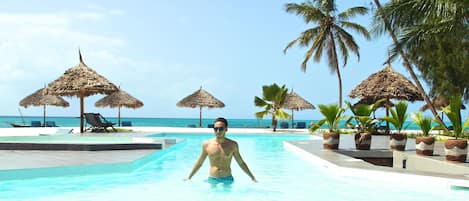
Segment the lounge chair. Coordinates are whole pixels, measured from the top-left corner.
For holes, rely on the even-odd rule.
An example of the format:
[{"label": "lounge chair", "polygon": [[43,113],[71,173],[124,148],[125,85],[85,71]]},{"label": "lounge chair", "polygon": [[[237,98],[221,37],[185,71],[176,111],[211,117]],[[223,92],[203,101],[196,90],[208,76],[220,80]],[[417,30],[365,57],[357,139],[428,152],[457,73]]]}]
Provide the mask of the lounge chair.
[{"label": "lounge chair", "polygon": [[42,121],[31,121],[31,127],[42,127],[41,122]]},{"label": "lounge chair", "polygon": [[297,122],[296,127],[298,129],[305,129],[306,127],[306,122]]},{"label": "lounge chair", "polygon": [[92,132],[99,132],[103,131],[108,132],[107,128],[111,127],[114,132],[117,132],[117,130],[112,126],[116,124],[109,121],[107,121],[101,114],[97,113],[84,113],[84,116],[86,120],[87,124],[88,124],[91,126],[85,130],[89,130]]},{"label": "lounge chair", "polygon": [[289,123],[287,122],[281,122],[280,124],[280,128],[285,128],[283,129],[288,128],[289,128]]},{"label": "lounge chair", "polygon": [[132,126],[132,122],[130,121],[122,121],[121,124],[122,127],[131,127]]},{"label": "lounge chair", "polygon": [[57,127],[56,123],[54,122],[56,121],[46,121],[45,124],[46,127]]}]

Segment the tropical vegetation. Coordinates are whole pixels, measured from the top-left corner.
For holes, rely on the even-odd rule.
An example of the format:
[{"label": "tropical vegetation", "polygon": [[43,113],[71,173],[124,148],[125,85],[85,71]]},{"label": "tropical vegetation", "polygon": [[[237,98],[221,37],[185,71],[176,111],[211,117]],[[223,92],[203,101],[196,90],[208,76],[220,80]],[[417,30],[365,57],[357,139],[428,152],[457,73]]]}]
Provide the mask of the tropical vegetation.
[{"label": "tropical vegetation", "polygon": [[411,117],[415,124],[420,127],[420,128],[422,132],[422,136],[428,137],[429,135],[429,133],[433,128],[432,124],[433,120],[431,117],[425,116],[420,112],[416,112],[411,114]]},{"label": "tropical vegetation", "polygon": [[453,127],[453,133],[455,138],[461,137],[464,135],[465,129],[469,127],[469,117],[467,118],[466,119],[464,123],[462,123],[461,112],[460,113],[462,99],[461,95],[457,95],[451,99],[450,104],[442,109],[442,110],[447,116],[451,122],[451,123]]},{"label": "tropical vegetation", "polygon": [[276,130],[278,119],[287,119],[291,116],[283,110],[282,107],[288,93],[288,89],[284,85],[281,87],[274,83],[275,84],[269,85],[264,85],[262,88],[263,92],[262,97],[255,96],[254,101],[255,106],[264,108],[264,110],[255,113],[256,118],[261,119],[267,115],[272,115],[272,126],[274,133]]},{"label": "tropical vegetation", "polygon": [[383,117],[383,121],[384,120],[392,124],[394,124],[393,125],[397,131],[397,134],[401,134],[401,131],[407,126],[403,124],[405,124],[408,117],[407,110],[408,106],[407,102],[403,101],[400,101],[394,105],[394,108],[390,108],[389,110],[391,114],[391,116],[389,116]]},{"label": "tropical vegetation", "polygon": [[319,104],[318,107],[321,113],[324,117],[324,119],[322,119],[315,123],[312,123],[312,126],[310,130],[312,132],[316,131],[318,129],[325,124],[326,124],[327,127],[329,132],[334,133],[340,133],[339,126],[340,121],[346,118],[345,114],[344,116],[345,109],[341,107],[337,104],[323,105],[325,104]]},{"label": "tropical vegetation", "polygon": [[436,120],[446,128],[436,112],[432,104],[430,99],[425,92],[411,64],[412,64],[421,72],[421,76],[427,83],[430,87],[430,95],[434,97],[451,97],[457,94],[463,94],[464,99],[468,101],[469,95],[469,83],[466,79],[469,73],[469,32],[468,23],[469,1],[449,0],[393,0],[381,7],[379,0],[373,0],[378,9],[374,16],[374,32],[379,34],[387,31],[390,35],[394,43],[392,49],[393,55],[399,54],[403,60],[404,65],[409,72],[413,80],[424,96],[426,103],[430,105],[430,108]]},{"label": "tropical vegetation", "polygon": [[373,125],[375,121],[373,119],[371,116],[372,112],[374,112],[385,99],[380,99],[382,100],[379,100],[373,104],[359,104],[354,106],[350,102],[346,102],[348,108],[349,108],[353,115],[349,117],[347,121],[346,120],[346,124],[352,127],[357,129],[358,133],[364,133],[366,132],[371,133],[373,129]]},{"label": "tropical vegetation", "polygon": [[361,6],[349,8],[342,12],[338,12],[335,0],[313,0],[312,2],[308,1],[301,3],[290,3],[286,4],[286,12],[295,14],[303,18],[306,24],[311,23],[317,25],[302,32],[299,37],[289,43],[284,50],[284,54],[290,48],[296,44],[302,47],[309,47],[307,52],[301,65],[301,69],[305,72],[307,67],[307,63],[312,56],[315,62],[319,62],[323,54],[326,53],[331,72],[337,74],[339,87],[339,107],[342,107],[342,80],[339,65],[339,53],[342,57],[343,67],[346,66],[350,51],[356,55],[358,59],[360,58],[359,47],[350,33],[346,29],[353,30],[367,39],[371,38],[366,28],[359,24],[349,21],[349,19],[359,15],[364,15],[368,13],[368,8]]}]

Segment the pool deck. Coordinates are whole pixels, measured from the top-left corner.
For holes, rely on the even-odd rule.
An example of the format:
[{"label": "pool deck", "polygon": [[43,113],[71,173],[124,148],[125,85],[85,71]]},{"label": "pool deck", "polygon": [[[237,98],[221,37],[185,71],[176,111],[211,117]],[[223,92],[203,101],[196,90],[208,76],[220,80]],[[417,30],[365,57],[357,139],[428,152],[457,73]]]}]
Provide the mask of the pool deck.
[{"label": "pool deck", "polygon": [[[427,157],[415,155],[415,143],[413,139],[407,140],[406,151],[402,152],[393,152],[388,150],[389,136],[373,136],[371,151],[357,151],[354,147],[353,135],[341,135],[339,151],[326,151],[322,149],[322,140],[320,135],[312,135],[317,139],[298,141],[288,141],[284,143],[286,147],[306,157],[331,169],[356,170],[363,171],[362,175],[370,175],[369,173],[374,171],[442,178],[465,183],[461,185],[469,187],[469,163],[454,163],[445,161],[442,142],[437,142],[435,146],[435,156]],[[127,150],[105,151],[31,151],[9,150],[0,150],[0,172],[17,170],[40,169],[46,168],[102,165],[110,165],[118,163],[132,163],[159,150]],[[161,133],[213,133],[212,129],[206,128],[139,127],[130,127],[137,132],[123,133],[100,133],[70,134],[77,136],[124,136],[143,137],[150,134]],[[53,128],[2,128],[0,132],[0,136],[35,136],[41,133],[54,133]],[[360,159],[350,157],[354,155],[372,157],[393,157],[399,159],[394,161],[394,167],[375,166]],[[271,129],[242,129],[230,128],[228,135],[232,133],[261,133],[272,134]],[[289,133],[309,135],[307,129],[277,129],[278,133]],[[400,158],[407,161],[406,169],[400,167]],[[75,131],[80,129],[74,127]]]},{"label": "pool deck", "polygon": [[[445,161],[443,143],[438,141],[435,145],[434,156],[420,156],[415,153],[415,140],[410,138],[407,142],[405,151],[389,151],[389,136],[372,136],[371,150],[368,151],[356,150],[354,144],[353,135],[341,135],[339,146],[339,150],[323,150],[321,136],[317,135],[315,140],[289,141],[284,143],[286,148],[301,155],[310,160],[320,164],[324,167],[330,169],[334,174],[350,176],[351,175],[366,177],[382,177],[374,173],[380,172],[390,173],[391,177],[400,178],[406,181],[406,176],[416,178],[433,178],[441,180],[447,185],[456,185],[459,187],[469,188],[469,164],[467,160],[465,163],[457,163]],[[360,158],[388,158],[393,157],[393,167],[379,166],[366,162]],[[402,160],[406,160],[406,168],[402,167]]]}]

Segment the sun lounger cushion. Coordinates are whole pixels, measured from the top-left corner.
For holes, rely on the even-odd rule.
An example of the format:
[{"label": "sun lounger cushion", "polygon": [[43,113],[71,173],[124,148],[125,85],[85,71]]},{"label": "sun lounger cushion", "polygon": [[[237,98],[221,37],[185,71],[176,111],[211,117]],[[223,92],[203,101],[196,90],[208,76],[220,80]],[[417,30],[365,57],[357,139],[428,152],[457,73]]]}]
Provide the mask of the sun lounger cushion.
[{"label": "sun lounger cushion", "polygon": [[31,121],[31,127],[41,127],[41,121]]},{"label": "sun lounger cushion", "polygon": [[132,126],[132,122],[130,121],[122,121],[121,124],[122,127],[131,127]]}]

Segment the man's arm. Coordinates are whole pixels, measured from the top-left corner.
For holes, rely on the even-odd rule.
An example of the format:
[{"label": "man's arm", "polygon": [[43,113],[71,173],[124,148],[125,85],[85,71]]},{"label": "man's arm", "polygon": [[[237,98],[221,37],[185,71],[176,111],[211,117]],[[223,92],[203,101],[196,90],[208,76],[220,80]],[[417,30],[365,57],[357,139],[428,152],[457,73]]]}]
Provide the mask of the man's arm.
[{"label": "man's arm", "polygon": [[233,155],[238,164],[243,171],[251,178],[253,182],[257,182],[257,181],[254,176],[249,169],[247,165],[242,158],[239,151],[238,145],[235,141],[234,146],[234,150]]},{"label": "man's arm", "polygon": [[207,156],[208,155],[205,149],[206,143],[204,143],[202,147],[202,151],[198,159],[189,175],[186,180],[190,180],[192,177],[199,169],[201,167]]}]

